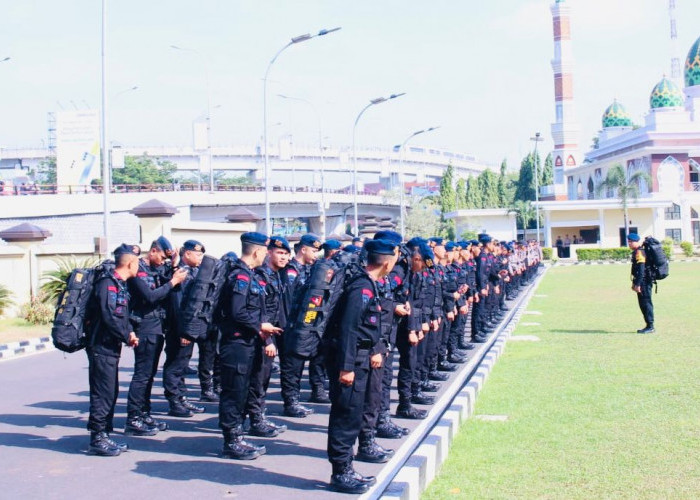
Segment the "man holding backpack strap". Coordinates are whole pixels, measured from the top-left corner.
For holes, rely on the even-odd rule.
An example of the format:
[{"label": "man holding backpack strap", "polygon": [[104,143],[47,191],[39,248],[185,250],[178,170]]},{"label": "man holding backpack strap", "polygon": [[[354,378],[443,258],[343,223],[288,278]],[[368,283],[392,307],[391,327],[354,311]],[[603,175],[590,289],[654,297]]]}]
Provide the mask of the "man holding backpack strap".
[{"label": "man holding backpack strap", "polygon": [[637,330],[637,333],[642,334],[654,333],[654,313],[652,299],[652,291],[653,277],[651,276],[650,269],[646,264],[647,256],[640,239],[639,235],[635,233],[630,233],[627,237],[629,247],[632,251],[631,261],[632,260],[631,274],[632,280],[632,290],[637,293],[638,303],[646,324],[644,328]]}]

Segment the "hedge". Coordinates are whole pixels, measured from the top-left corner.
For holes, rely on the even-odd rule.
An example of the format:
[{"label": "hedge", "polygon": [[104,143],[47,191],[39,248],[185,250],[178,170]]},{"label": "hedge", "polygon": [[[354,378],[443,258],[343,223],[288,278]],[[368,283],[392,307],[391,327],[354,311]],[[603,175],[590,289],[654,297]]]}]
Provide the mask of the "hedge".
[{"label": "hedge", "polygon": [[543,256],[543,260],[551,260],[552,258],[552,248],[547,247],[543,247],[542,250]]},{"label": "hedge", "polygon": [[624,261],[630,259],[630,252],[629,248],[610,248],[606,249],[592,248],[584,248],[575,250],[579,261],[608,260]]}]

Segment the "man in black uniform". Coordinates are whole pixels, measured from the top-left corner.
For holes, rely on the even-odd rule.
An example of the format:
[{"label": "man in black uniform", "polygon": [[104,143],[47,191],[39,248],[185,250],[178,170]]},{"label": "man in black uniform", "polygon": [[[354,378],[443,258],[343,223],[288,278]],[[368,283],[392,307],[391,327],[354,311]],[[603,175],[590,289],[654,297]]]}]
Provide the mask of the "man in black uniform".
[{"label": "man in black uniform", "polygon": [[395,246],[386,240],[370,240],[365,245],[368,261],[366,268],[349,281],[334,315],[333,323],[328,331],[328,345],[327,362],[332,400],[328,429],[328,457],[332,465],[331,488],[337,491],[355,494],[363,493],[377,480],[372,477],[365,477],[354,471],[352,464],[353,448],[362,427],[363,411],[366,399],[371,395],[367,393],[371,370],[381,370],[383,356],[379,353],[370,355],[380,341],[381,329],[381,315],[376,282],[390,273],[396,261]]},{"label": "man in black uniform", "polygon": [[[288,428],[284,425],[276,425],[265,417],[265,398],[269,385],[273,361],[278,353],[276,342],[277,336],[267,336],[264,341],[259,335],[257,338],[246,408],[246,412],[250,419],[250,435],[262,437],[274,437]],[[255,269],[255,275],[264,291],[264,301],[265,309],[263,321],[283,329],[286,324],[286,318],[281,302],[285,291],[280,272],[281,273],[287,265],[290,257],[291,249],[286,239],[280,236],[272,236],[269,241],[267,257],[262,265]]]},{"label": "man in black uniform", "polygon": [[127,286],[127,280],[136,276],[138,271],[140,250],[138,246],[123,244],[114,251],[116,269],[99,277],[95,285],[90,306],[89,342],[86,350],[89,363],[89,382],[90,402],[88,426],[91,436],[88,453],[103,456],[116,456],[127,449],[126,444],[117,443],[110,438],[109,433],[113,428],[113,421],[115,406],[119,391],[118,374],[118,366],[123,343],[135,348],[140,344],[129,322],[129,294]]},{"label": "man in black uniform", "polygon": [[172,289],[183,281],[187,275],[187,271],[181,269],[175,272],[170,280],[166,281],[159,271],[166,261],[165,250],[172,247],[166,238],[161,237],[152,242],[148,255],[139,260],[139,266],[137,276],[128,280],[128,289],[131,296],[130,310],[133,329],[139,339],[139,345],[134,350],[134,371],[128,394],[127,405],[127,421],[124,433],[138,436],[151,435],[167,428],[167,424],[155,421],[150,415],[150,406],[151,392],[164,342],[163,323],[166,317],[165,298]]},{"label": "man in black uniform", "polygon": [[227,458],[246,460],[255,459],[266,452],[266,448],[244,441],[242,426],[249,392],[250,380],[256,349],[261,347],[260,339],[265,344],[269,336],[281,333],[282,329],[266,321],[265,316],[264,288],[256,277],[254,269],[263,264],[267,251],[268,238],[263,234],[254,232],[241,234],[242,256],[233,265],[221,298],[221,317],[217,319],[221,332],[220,354],[221,358],[221,378],[222,388],[219,407],[219,424],[224,436],[223,456]]},{"label": "man in black uniform", "polygon": [[637,330],[639,334],[655,333],[654,322],[654,313],[652,299],[652,288],[653,280],[646,265],[646,254],[642,246],[639,235],[635,233],[630,233],[627,237],[629,247],[632,251],[631,259],[632,261],[631,274],[632,282],[632,289],[637,295],[639,307],[643,315],[646,324],[644,328]]},{"label": "man in black uniform", "polygon": [[193,341],[187,338],[187,332],[182,331],[182,328],[178,321],[178,313],[184,292],[192,283],[197,273],[205,252],[205,247],[199,242],[195,240],[188,240],[182,246],[179,267],[187,271],[188,275],[182,283],[173,289],[170,295],[170,309],[168,313],[168,330],[166,336],[166,360],[163,367],[163,384],[170,407],[169,415],[177,417],[191,417],[193,412],[200,413],[205,411],[204,407],[193,404],[187,398],[186,394],[185,373],[193,353]]}]

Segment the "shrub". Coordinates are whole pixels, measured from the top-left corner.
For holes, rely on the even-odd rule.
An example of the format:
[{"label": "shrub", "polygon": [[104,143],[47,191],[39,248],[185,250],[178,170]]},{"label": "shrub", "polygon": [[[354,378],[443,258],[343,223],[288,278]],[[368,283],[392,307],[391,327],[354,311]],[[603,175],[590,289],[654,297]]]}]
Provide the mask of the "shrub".
[{"label": "shrub", "polygon": [[694,253],[694,248],[692,243],[687,241],[680,242],[680,246],[683,252],[686,257],[692,257]]},{"label": "shrub", "polygon": [[31,324],[38,325],[49,324],[53,321],[54,315],[54,307],[48,304],[43,293],[39,293],[36,297],[32,298],[30,302],[22,305],[21,310],[21,317]]},{"label": "shrub", "polygon": [[41,280],[45,283],[41,284],[39,296],[42,296],[46,302],[52,306],[56,304],[60,295],[65,288],[70,273],[76,268],[84,268],[95,267],[99,262],[99,257],[89,257],[81,260],[73,256],[68,257],[60,257],[54,261],[58,263],[58,269],[43,273]]},{"label": "shrub", "polygon": [[14,305],[14,301],[11,298],[12,294],[10,290],[5,285],[0,284],[0,315],[2,315],[9,306]]},{"label": "shrub", "polygon": [[606,249],[594,248],[585,248],[575,250],[579,261],[609,260],[622,261],[629,259],[630,255],[630,250],[627,248],[610,248]]},{"label": "shrub", "polygon": [[552,260],[552,248],[547,247],[543,247],[542,250],[543,256],[543,260]]},{"label": "shrub", "polygon": [[672,239],[667,237],[662,242],[661,241],[663,250],[666,255],[667,259],[671,260],[672,259],[673,251],[673,241]]}]

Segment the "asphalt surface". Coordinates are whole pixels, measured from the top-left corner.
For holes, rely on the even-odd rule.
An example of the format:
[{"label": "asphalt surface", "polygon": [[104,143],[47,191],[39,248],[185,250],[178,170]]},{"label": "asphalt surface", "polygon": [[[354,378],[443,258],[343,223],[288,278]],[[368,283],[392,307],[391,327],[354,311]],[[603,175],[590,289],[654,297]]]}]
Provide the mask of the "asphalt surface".
[{"label": "asphalt surface", "polygon": [[[267,445],[267,454],[254,461],[232,461],[219,456],[223,441],[218,426],[218,404],[205,404],[207,411],[186,420],[167,416],[168,405],[162,394],[160,371],[154,387],[153,416],[168,422],[171,429],[152,437],[122,436],[125,419],[126,396],[132,372],[133,352],[124,347],[120,366],[120,393],[115,416],[115,437],[128,443],[130,450],[117,457],[99,457],[86,455],[89,437],[86,427],[89,404],[87,358],[84,352],[69,354],[52,351],[0,362],[0,474],[2,489],[0,498],[95,498],[101,496],[112,499],[133,498],[163,499],[222,498],[253,499],[265,498],[304,499],[349,498],[327,489],[331,471],[326,454],[327,425],[329,405],[309,404],[317,412],[304,419],[282,418],[278,375],[274,373],[268,397],[268,415],[274,422],[287,424],[290,429],[274,438],[254,438],[250,440]],[[379,473],[383,465],[355,462],[355,469],[366,475]],[[199,399],[199,385],[196,376],[188,376],[191,400]],[[404,440],[377,439],[384,447],[398,449]],[[418,422],[396,419],[396,423],[413,429]],[[308,398],[310,391],[307,384],[302,389],[302,401]],[[396,390],[392,394],[392,415],[397,403]],[[470,351],[472,357],[482,349]]]}]

